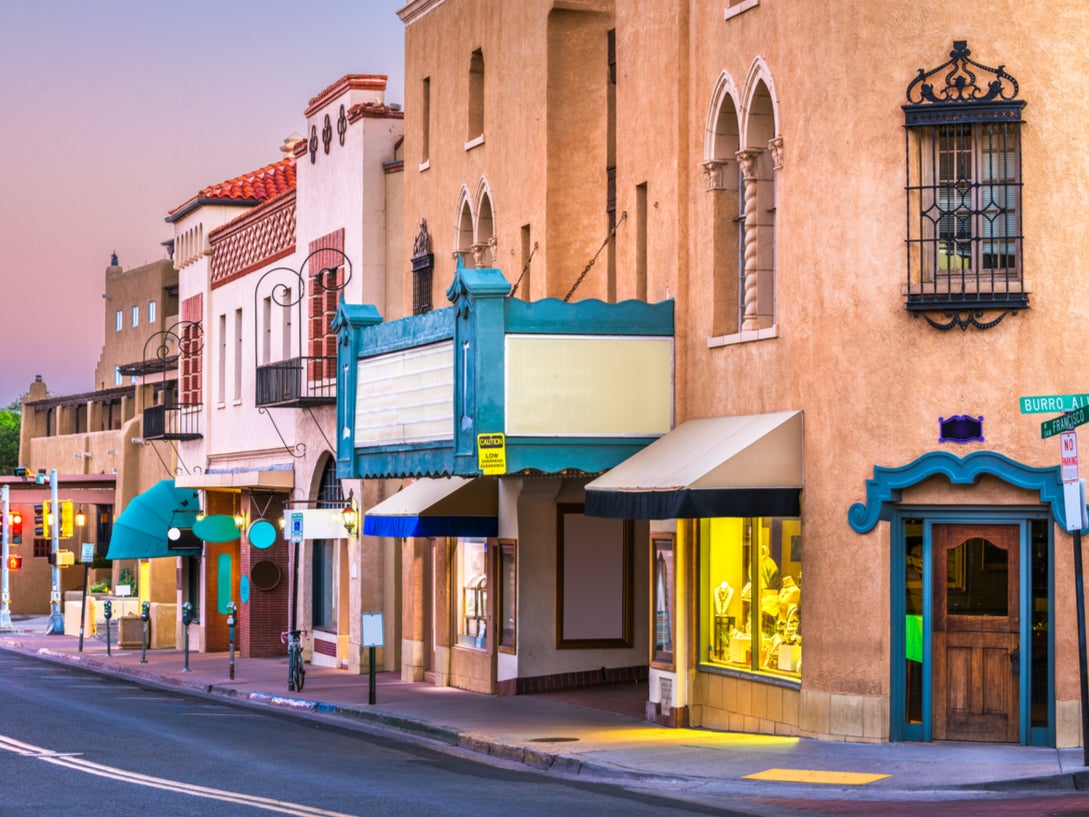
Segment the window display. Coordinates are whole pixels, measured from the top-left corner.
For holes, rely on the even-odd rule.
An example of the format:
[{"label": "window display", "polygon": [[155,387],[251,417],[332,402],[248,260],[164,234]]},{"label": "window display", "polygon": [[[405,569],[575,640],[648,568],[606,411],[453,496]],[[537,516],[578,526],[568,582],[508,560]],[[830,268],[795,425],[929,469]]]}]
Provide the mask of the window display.
[{"label": "window display", "polygon": [[482,538],[459,538],[456,547],[456,579],[458,614],[457,619],[458,635],[457,644],[483,650],[487,645],[487,540]]},{"label": "window display", "polygon": [[726,667],[800,677],[802,660],[801,607],[801,524],[798,518],[765,517],[761,518],[721,518],[700,520],[701,614],[707,647],[705,661]]}]

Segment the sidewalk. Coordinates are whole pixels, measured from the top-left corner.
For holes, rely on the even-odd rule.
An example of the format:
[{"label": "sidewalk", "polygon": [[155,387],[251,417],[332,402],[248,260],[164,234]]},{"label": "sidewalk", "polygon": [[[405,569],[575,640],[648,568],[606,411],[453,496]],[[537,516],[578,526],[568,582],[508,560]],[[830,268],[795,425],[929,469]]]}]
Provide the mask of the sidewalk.
[{"label": "sidewalk", "polygon": [[751,799],[802,800],[908,800],[1001,798],[1068,794],[1089,784],[1082,750],[975,744],[861,744],[659,727],[631,715],[595,708],[595,695],[616,698],[625,690],[601,688],[570,695],[529,695],[498,697],[402,681],[395,673],[378,673],[375,706],[368,705],[368,676],[308,665],[304,692],[287,691],[287,658],[236,659],[232,681],[227,653],[189,653],[189,672],[184,672],[184,652],[173,650],[148,650],[143,664],[140,650],[112,648],[108,658],[104,641],[88,637],[79,653],[77,636],[44,634],[46,619],[14,620],[14,631],[0,632],[0,648],[77,666],[90,671],[274,707],[281,707],[315,717],[342,718],[393,729],[537,769],[671,791],[689,796],[735,795]]}]

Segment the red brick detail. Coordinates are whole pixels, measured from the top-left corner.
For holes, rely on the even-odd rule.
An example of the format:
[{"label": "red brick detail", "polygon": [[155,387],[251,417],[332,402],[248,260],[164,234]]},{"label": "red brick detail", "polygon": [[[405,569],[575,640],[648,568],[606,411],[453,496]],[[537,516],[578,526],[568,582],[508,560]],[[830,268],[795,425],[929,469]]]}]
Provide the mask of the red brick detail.
[{"label": "red brick detail", "polygon": [[181,319],[183,323],[179,337],[180,402],[184,404],[200,404],[202,400],[202,357],[203,337],[196,325],[202,321],[202,311],[203,293],[199,293],[184,300],[181,305]]},{"label": "red brick detail", "polygon": [[296,192],[292,189],[281,196],[257,207],[210,233],[209,238],[212,253],[211,262],[211,287],[215,288],[292,253],[296,242]]},{"label": "red brick detail", "polygon": [[[268,548],[258,549],[250,546],[244,532],[240,563],[242,575],[250,576],[255,562],[272,561],[280,570],[281,581],[271,590],[260,590],[251,584],[249,602],[240,605],[240,649],[243,656],[252,658],[287,656],[286,645],[281,642],[280,635],[288,630],[290,598],[289,592],[290,564],[289,544],[282,535]],[[252,522],[262,518],[273,522],[282,516],[286,494],[253,496],[245,491],[242,496],[243,512]]]},{"label": "red brick detail", "polygon": [[[336,337],[332,330],[332,322],[337,310],[342,288],[345,282],[344,255],[345,230],[341,228],[310,242],[309,249],[311,253],[307,272],[309,288],[308,314],[310,318],[308,329],[309,356],[312,358],[307,376],[312,382],[336,377]],[[330,269],[337,271],[332,277],[323,271]]]},{"label": "red brick detail", "polygon": [[355,89],[382,92],[386,89],[388,76],[384,75],[356,74],[348,74],[326,88],[310,100],[304,115],[308,118],[347,91]]},{"label": "red brick detail", "polygon": [[264,202],[296,187],[296,173],[294,156],[292,156],[229,180],[203,188],[196,196],[170,211],[169,215],[179,212],[191,203],[206,200],[243,201]]},{"label": "red brick detail", "polygon": [[313,641],[313,651],[320,654],[335,657],[337,653],[337,646],[335,642],[315,638]]}]

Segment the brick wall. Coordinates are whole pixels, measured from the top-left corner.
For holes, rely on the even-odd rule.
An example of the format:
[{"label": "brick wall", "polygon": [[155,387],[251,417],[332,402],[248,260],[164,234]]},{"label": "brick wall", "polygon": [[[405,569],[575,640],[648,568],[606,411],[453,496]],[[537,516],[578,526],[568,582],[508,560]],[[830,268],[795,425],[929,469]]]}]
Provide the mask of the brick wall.
[{"label": "brick wall", "polygon": [[[281,533],[270,547],[263,549],[253,547],[244,534],[241,547],[241,573],[252,577],[253,564],[263,561],[272,561],[280,570],[280,582],[270,590],[257,589],[251,582],[249,601],[241,606],[241,654],[247,657],[270,657],[286,655],[286,647],[280,640],[280,635],[288,629],[290,561],[289,544]],[[283,514],[285,494],[261,494],[254,496],[248,493],[242,493],[243,510],[252,522],[263,519],[276,524]]]}]

